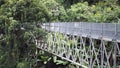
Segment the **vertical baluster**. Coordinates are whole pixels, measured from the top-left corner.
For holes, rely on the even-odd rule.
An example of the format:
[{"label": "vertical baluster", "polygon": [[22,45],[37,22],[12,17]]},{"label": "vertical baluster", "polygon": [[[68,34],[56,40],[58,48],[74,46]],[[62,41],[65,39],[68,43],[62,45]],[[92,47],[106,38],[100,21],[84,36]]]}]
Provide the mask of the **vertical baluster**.
[{"label": "vertical baluster", "polygon": [[89,60],[90,63],[89,68],[92,68],[92,55],[93,57],[92,50],[92,39],[90,37],[89,39],[90,43],[89,41],[90,45],[90,62]]},{"label": "vertical baluster", "polygon": [[115,46],[114,44],[114,50],[113,57],[114,63],[113,61],[114,65],[113,68],[116,68],[116,59],[117,47],[117,42],[114,42]]},{"label": "vertical baluster", "polygon": [[101,41],[101,68],[103,68],[104,56],[104,43],[103,45],[104,41],[102,39]]},{"label": "vertical baluster", "polygon": [[[114,44],[114,55],[113,53],[114,64],[113,68],[116,68],[116,59],[117,47],[117,42],[114,42],[115,46]],[[117,34],[117,24],[115,24],[115,37]]]},{"label": "vertical baluster", "polygon": [[104,56],[104,43],[103,45],[104,41],[102,40],[103,34],[103,25],[105,24],[100,25],[102,26],[101,31],[101,68],[103,68]]}]

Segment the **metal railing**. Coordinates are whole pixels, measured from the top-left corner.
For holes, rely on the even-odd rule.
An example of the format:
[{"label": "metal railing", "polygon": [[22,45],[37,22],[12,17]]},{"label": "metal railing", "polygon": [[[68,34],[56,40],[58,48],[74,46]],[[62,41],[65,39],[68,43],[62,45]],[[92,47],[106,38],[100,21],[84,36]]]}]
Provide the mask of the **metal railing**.
[{"label": "metal railing", "polygon": [[71,34],[78,35],[78,36],[82,35],[86,37],[87,36],[91,36],[92,38],[96,38],[97,39],[102,37],[103,39],[111,41],[111,40],[115,40],[120,41],[120,24],[114,23],[86,23],[82,22],[84,23],[80,22],[81,23],[77,22],[71,22],[73,23],[67,22],[68,23],[64,22],[66,23],[61,23],[57,22],[59,23],[47,23],[43,25],[48,27],[44,28],[50,31],[58,32],[67,34]]},{"label": "metal railing", "polygon": [[43,24],[42,28],[46,29],[48,32],[47,38],[48,38],[46,42],[42,42],[37,40],[36,43],[38,48],[42,49],[58,56],[64,59],[73,63],[74,64],[79,65],[85,68],[120,68],[120,24],[110,23],[80,23],[76,22],[70,23],[64,23],[58,22],[60,23],[47,23]]}]

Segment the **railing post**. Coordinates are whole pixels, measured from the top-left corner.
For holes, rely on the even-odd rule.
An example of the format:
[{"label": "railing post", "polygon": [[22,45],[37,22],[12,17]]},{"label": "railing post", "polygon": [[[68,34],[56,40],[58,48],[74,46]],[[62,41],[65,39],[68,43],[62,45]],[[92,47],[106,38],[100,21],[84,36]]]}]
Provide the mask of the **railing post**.
[{"label": "railing post", "polygon": [[89,68],[92,68],[92,61],[93,57],[92,59],[93,54],[92,49],[92,42],[93,42],[91,37],[89,37],[90,41],[89,39],[90,45],[90,64]]},{"label": "railing post", "polygon": [[115,37],[117,34],[117,24],[115,24]]},{"label": "railing post", "polygon": [[104,60],[103,62],[104,58],[104,42],[102,38],[103,34],[103,24],[100,26],[102,26],[101,29],[101,68],[103,68],[103,64]]},{"label": "railing post", "polygon": [[[116,68],[116,59],[117,47],[117,43],[115,39],[114,43],[114,47],[113,60],[114,60],[113,64],[114,64],[113,68]],[[115,36],[117,35],[117,24],[115,24]],[[115,37],[115,38],[116,38],[117,37]]]},{"label": "railing post", "polygon": [[50,32],[50,26],[51,28],[50,23],[51,22],[48,23],[49,31],[47,32]]},{"label": "railing post", "polygon": [[117,42],[114,42],[115,46],[114,44],[114,50],[113,57],[114,63],[113,61],[114,65],[113,68],[116,68],[116,59],[117,47]]},{"label": "railing post", "polygon": [[101,68],[103,68],[103,63],[104,61],[103,62],[104,58],[104,44],[103,46],[104,41],[102,39],[101,42]]}]

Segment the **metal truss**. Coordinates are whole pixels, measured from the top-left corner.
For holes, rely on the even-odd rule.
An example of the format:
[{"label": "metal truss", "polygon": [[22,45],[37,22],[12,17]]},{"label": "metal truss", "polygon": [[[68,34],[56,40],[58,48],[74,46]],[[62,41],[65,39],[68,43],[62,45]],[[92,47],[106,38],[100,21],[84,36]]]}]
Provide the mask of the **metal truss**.
[{"label": "metal truss", "polygon": [[60,30],[56,32],[52,31],[48,31],[47,40],[45,41],[36,40],[36,44],[38,48],[39,48],[55,55],[73,63],[74,64],[81,66],[85,68],[120,68],[120,42],[119,42],[115,40],[106,40],[102,38],[104,37],[101,37],[98,39],[91,37],[91,35],[87,34],[90,36],[76,35],[73,33],[68,34],[64,32],[59,32]]}]

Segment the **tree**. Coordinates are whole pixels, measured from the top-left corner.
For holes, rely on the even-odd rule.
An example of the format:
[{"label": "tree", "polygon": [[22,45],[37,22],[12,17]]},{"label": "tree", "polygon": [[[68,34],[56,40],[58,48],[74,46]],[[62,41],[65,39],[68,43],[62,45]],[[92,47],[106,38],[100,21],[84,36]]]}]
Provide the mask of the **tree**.
[{"label": "tree", "polygon": [[[43,39],[44,35],[45,37],[45,32],[37,25],[35,24],[37,23],[49,21],[49,16],[48,12],[45,7],[38,2],[38,0],[17,0],[19,1],[13,0],[8,0],[1,4],[0,13],[0,68],[14,68],[18,67],[19,68],[20,64],[24,64],[22,68],[25,67],[29,67],[35,64],[32,62],[36,60],[32,60],[32,57],[34,57],[35,49],[36,49],[35,45],[35,41],[34,43],[33,39]],[[31,54],[31,59],[30,57]]]},{"label": "tree", "polygon": [[67,15],[66,11],[64,7],[54,0],[41,0],[41,4],[42,2],[44,6],[45,4],[45,6],[49,12],[50,17],[50,21],[66,21]]}]

